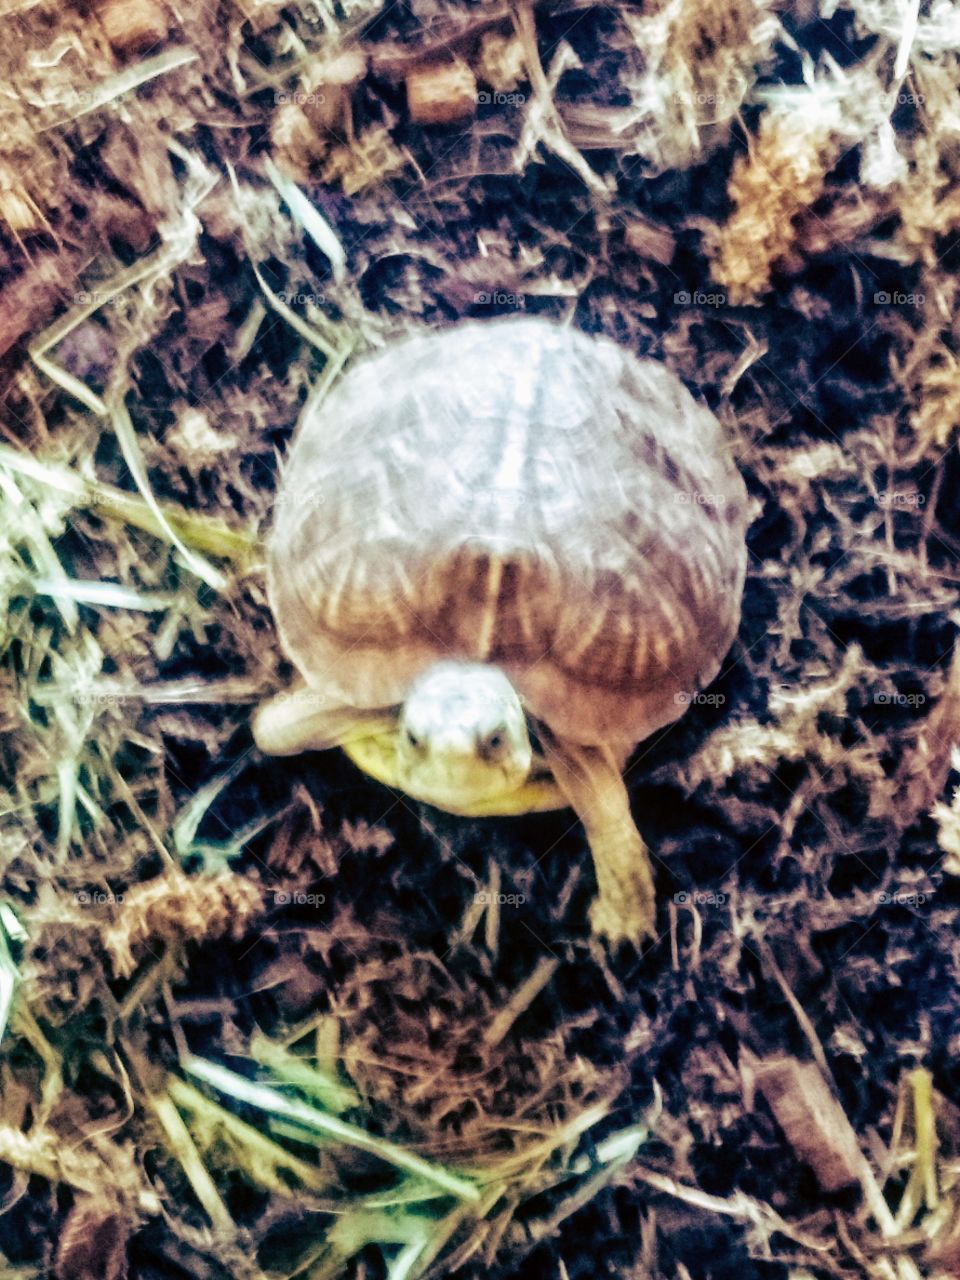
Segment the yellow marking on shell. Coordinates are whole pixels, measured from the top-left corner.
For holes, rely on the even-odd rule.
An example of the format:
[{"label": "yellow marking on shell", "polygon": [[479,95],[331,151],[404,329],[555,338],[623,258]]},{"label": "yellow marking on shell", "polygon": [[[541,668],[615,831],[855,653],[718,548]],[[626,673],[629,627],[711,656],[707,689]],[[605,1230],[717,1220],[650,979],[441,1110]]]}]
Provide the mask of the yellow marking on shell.
[{"label": "yellow marking on shell", "polygon": [[513,603],[515,617],[518,624],[522,644],[532,646],[538,638],[534,623],[532,604],[521,590]]},{"label": "yellow marking on shell", "polygon": [[[517,508],[523,506],[529,498],[524,491],[524,474],[530,453],[529,423],[537,393],[540,370],[535,366],[524,370],[524,376],[516,380],[513,389],[513,401],[504,423],[505,430],[495,471],[483,484],[493,503],[488,530],[509,529],[515,520]],[[475,638],[475,651],[478,661],[488,661],[494,645],[499,617],[498,607],[503,583],[504,558],[491,548],[487,553],[488,567],[485,593],[479,631]],[[489,546],[489,533],[483,539]],[[517,594],[523,600],[523,591]]]},{"label": "yellow marking on shell", "polygon": [[[378,625],[378,633],[387,634],[387,628],[384,624],[387,618],[393,623],[393,633],[395,637],[407,636],[410,631],[410,619],[412,611],[403,609],[396,597],[390,596],[381,599],[378,603],[378,607],[380,618]],[[419,615],[414,615],[419,622]]]},{"label": "yellow marking on shell", "polygon": [[612,640],[610,652],[608,684],[615,685],[625,678],[629,678],[636,666],[634,638],[636,631],[636,612],[622,610],[612,611],[608,618],[608,624]]},{"label": "yellow marking on shell", "polygon": [[476,638],[476,656],[479,661],[488,661],[493,644],[494,630],[497,622],[498,612],[497,608],[503,576],[503,563],[499,555],[491,554],[488,557],[488,570],[484,606],[480,622],[480,628]]},{"label": "yellow marking on shell", "polygon": [[650,659],[651,644],[648,629],[635,625],[632,634],[632,647],[628,647],[628,653],[623,665],[624,673],[627,679],[635,678],[637,674],[643,672],[647,669]]},{"label": "yellow marking on shell", "polygon": [[669,671],[672,654],[676,652],[676,643],[673,635],[662,632],[658,632],[653,639],[651,647],[653,656],[658,666]]},{"label": "yellow marking on shell", "polygon": [[572,648],[564,650],[564,665],[569,668],[573,664],[580,662],[591,648],[607,625],[608,619],[605,609],[605,601],[597,600],[596,607],[591,620],[591,625],[580,631],[579,639]]},{"label": "yellow marking on shell", "polygon": [[349,585],[355,592],[354,575],[357,567],[354,558],[344,554],[340,563],[338,575],[331,581],[323,603],[325,612],[324,617],[325,624],[335,631],[342,626],[342,599]]},{"label": "yellow marking on shell", "polygon": [[413,604],[416,588],[401,555],[397,555],[395,563],[395,571],[397,575],[397,591],[388,598],[383,599],[383,609],[394,622],[399,635],[408,635],[410,628],[410,617],[414,613]]}]

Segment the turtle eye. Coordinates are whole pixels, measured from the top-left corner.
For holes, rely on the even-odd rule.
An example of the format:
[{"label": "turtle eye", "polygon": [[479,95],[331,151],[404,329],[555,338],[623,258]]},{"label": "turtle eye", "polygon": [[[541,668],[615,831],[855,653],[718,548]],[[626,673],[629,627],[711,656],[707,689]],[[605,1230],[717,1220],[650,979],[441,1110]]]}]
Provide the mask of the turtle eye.
[{"label": "turtle eye", "polygon": [[478,744],[478,751],[482,758],[486,758],[496,755],[504,746],[507,739],[505,726],[500,726],[488,734],[480,738]]},{"label": "turtle eye", "polygon": [[408,726],[404,732],[407,743],[414,749],[418,749],[422,746],[422,741]]}]

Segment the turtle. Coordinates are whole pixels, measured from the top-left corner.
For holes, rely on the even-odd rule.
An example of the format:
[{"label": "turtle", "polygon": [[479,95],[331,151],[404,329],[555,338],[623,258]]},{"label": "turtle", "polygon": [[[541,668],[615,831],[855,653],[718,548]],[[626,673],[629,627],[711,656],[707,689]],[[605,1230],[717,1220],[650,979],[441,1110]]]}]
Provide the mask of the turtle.
[{"label": "turtle", "polygon": [[282,471],[266,548],[267,593],[283,650],[300,675],[293,687],[259,706],[252,725],[256,745],[273,756],[342,746],[369,772],[415,799],[457,814],[483,815],[570,806],[582,823],[595,867],[597,891],[590,909],[591,928],[610,942],[640,943],[655,932],[655,889],[650,853],[634,821],[622,771],[635,746],[680,717],[701,689],[715,678],[738,630],[746,567],[747,491],[720,423],[665,363],[636,355],[611,339],[527,315],[460,323],[399,338],[353,364],[320,404],[307,402]]}]

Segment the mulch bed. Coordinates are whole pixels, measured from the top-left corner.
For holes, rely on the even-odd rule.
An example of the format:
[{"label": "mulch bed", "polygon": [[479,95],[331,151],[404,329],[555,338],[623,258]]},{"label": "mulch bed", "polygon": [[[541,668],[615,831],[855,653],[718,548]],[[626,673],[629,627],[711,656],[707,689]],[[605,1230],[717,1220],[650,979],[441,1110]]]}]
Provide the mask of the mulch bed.
[{"label": "mulch bed", "polygon": [[[240,1],[168,8],[158,0],[12,3],[0,13],[0,578],[6,609],[0,678],[1,1007],[10,1011],[0,1048],[0,1272],[26,1277],[596,1277],[954,1276],[960,1266],[960,815],[952,755],[960,733],[960,665],[953,657],[960,602],[958,287],[960,26],[944,6],[749,0],[502,4]],[[678,722],[639,747],[628,774],[637,823],[656,856],[661,937],[639,954],[607,954],[588,932],[593,876],[583,834],[566,813],[477,822],[444,815],[376,785],[336,752],[269,761],[252,747],[250,712],[289,677],[265,599],[260,546],[284,449],[311,387],[357,356],[415,328],[520,312],[566,321],[667,362],[725,423],[755,504],[742,628],[721,675]]]}]

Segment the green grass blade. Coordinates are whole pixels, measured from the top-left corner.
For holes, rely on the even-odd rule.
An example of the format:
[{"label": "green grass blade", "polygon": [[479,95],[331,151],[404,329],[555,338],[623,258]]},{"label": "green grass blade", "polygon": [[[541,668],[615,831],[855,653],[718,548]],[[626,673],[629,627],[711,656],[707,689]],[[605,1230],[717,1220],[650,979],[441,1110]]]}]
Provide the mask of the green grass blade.
[{"label": "green grass blade", "polygon": [[377,1156],[403,1171],[417,1176],[461,1200],[477,1203],[481,1192],[475,1184],[430,1163],[394,1143],[369,1134],[357,1126],[325,1113],[310,1104],[284,1096],[268,1086],[250,1080],[214,1063],[191,1056],[182,1063],[187,1074],[246,1104],[293,1121],[314,1132]]}]

